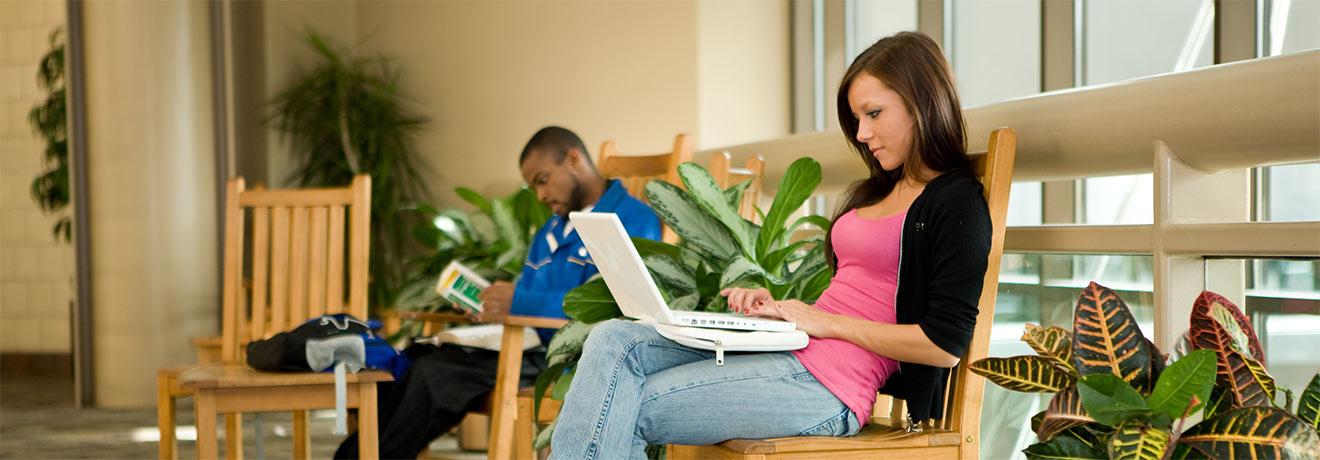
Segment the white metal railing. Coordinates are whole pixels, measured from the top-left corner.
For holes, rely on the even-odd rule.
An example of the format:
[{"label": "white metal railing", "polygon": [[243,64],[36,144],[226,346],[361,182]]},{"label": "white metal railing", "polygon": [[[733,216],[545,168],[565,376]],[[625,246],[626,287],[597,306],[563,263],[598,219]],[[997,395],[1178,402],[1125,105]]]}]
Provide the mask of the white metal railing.
[{"label": "white metal railing", "polygon": [[[1320,159],[1320,50],[1226,64],[1116,83],[1047,93],[964,110],[970,151],[984,150],[991,130],[1004,126],[1014,128],[1019,138],[1014,176],[1017,181],[1054,180],[1153,172],[1153,143],[1162,141],[1186,164],[1208,172]],[[765,191],[771,194],[791,160],[807,154],[821,162],[826,176],[821,188],[838,188],[862,177],[865,172],[837,129],[706,150],[695,155],[702,162],[712,152],[729,151],[737,162],[754,153],[767,157]]]}]

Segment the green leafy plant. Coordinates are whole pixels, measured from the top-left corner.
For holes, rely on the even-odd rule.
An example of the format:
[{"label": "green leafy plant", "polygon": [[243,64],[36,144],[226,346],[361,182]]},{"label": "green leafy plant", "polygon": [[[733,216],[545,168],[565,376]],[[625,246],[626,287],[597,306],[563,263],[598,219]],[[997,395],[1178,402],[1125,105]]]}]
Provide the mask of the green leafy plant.
[{"label": "green leafy plant", "polygon": [[[412,235],[418,243],[427,248],[428,255],[413,260],[410,264],[411,275],[395,298],[394,309],[401,311],[432,311],[450,306],[449,302],[435,293],[434,288],[438,275],[452,261],[459,261],[489,280],[510,280],[520,274],[531,240],[537,231],[549,218],[551,213],[545,205],[537,200],[534,192],[526,187],[504,198],[487,198],[472,190],[460,187],[455,190],[456,194],[477,209],[472,213],[456,208],[440,210],[425,204],[418,205],[413,209],[422,219],[412,230]],[[414,336],[420,332],[420,324],[406,324],[400,332],[399,336]]]},{"label": "green leafy plant", "polygon": [[349,50],[336,47],[320,34],[308,28],[302,39],[320,56],[321,62],[273,100],[273,124],[290,142],[299,165],[293,176],[296,185],[302,187],[345,186],[359,173],[372,176],[370,288],[373,307],[391,306],[405,276],[404,269],[410,242],[407,225],[402,222],[402,211],[412,203],[423,200],[428,196],[423,161],[411,145],[412,138],[427,120],[407,110],[397,85],[398,75],[385,57],[354,57]]},{"label": "green leafy plant", "polygon": [[[1022,338],[1040,355],[981,359],[969,365],[972,371],[1009,390],[1056,393],[1045,410],[1032,418],[1032,428],[1040,441],[1022,452],[1032,459],[1158,459],[1196,457],[1224,458],[1292,458],[1312,456],[1319,451],[1320,373],[1314,378],[1300,400],[1296,417],[1287,410],[1291,403],[1275,406],[1275,383],[1260,363],[1264,352],[1242,310],[1221,296],[1208,291],[1201,293],[1193,307],[1189,329],[1177,346],[1173,362],[1166,366],[1161,352],[1141,334],[1132,315],[1119,295],[1093,282],[1081,293],[1075,310],[1073,330],[1028,324]],[[1196,413],[1204,420],[1183,431],[1186,421]]]},{"label": "green leafy plant", "polygon": [[[792,242],[792,234],[808,225],[827,232],[831,221],[823,216],[806,216],[787,223],[791,216],[815,190],[821,180],[821,166],[813,159],[803,158],[793,162],[786,171],[769,211],[764,214],[764,225],[759,225],[738,215],[737,205],[750,182],[743,182],[721,190],[706,169],[694,163],[684,163],[677,168],[684,188],[662,181],[647,183],[646,193],[652,207],[661,220],[681,237],[677,245],[637,238],[633,241],[668,305],[675,310],[727,311],[727,301],[718,292],[729,287],[765,287],[778,299],[791,298],[813,303],[828,285],[832,275],[825,258],[821,235]],[[547,350],[548,368],[537,380],[535,388],[536,412],[547,389],[554,383],[552,399],[561,400],[571,385],[582,346],[595,322],[622,316],[603,279],[598,278],[569,292],[565,297],[564,308],[571,321],[552,340]],[[536,437],[537,448],[548,445],[553,424]]]},{"label": "green leafy plant", "polygon": [[28,121],[35,133],[45,141],[45,148],[42,153],[43,169],[31,182],[31,196],[45,213],[58,215],[52,229],[52,235],[58,240],[69,241],[71,237],[71,219],[64,211],[70,202],[69,169],[66,109],[66,93],[64,85],[64,42],[61,28],[56,28],[49,36],[51,50],[41,59],[37,69],[37,80],[39,87],[47,92],[47,97],[28,112]]}]

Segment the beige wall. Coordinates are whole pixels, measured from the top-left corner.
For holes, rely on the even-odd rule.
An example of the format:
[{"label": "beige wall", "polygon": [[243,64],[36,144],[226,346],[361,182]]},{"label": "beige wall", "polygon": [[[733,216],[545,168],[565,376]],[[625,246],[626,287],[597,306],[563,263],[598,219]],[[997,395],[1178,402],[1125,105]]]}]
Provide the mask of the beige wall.
[{"label": "beige wall", "polygon": [[488,193],[507,193],[521,183],[516,167],[517,154],[535,129],[551,124],[567,126],[582,136],[593,156],[603,139],[614,138],[624,152],[654,152],[668,149],[676,132],[696,133],[698,127],[696,3],[689,2],[364,2],[356,4],[363,52],[395,56],[403,75],[402,87],[415,103],[412,107],[432,120],[416,144],[436,172],[433,189],[441,200],[451,202],[450,189],[461,184]]},{"label": "beige wall", "polygon": [[791,132],[790,4],[785,0],[702,1],[698,3],[698,98],[699,134],[697,141],[699,149],[715,148],[782,137]]},{"label": "beige wall", "polygon": [[43,214],[31,197],[29,189],[32,180],[43,168],[42,153],[45,143],[34,134],[27,121],[28,111],[46,95],[36,84],[36,69],[40,60],[49,49],[49,35],[54,28],[64,24],[64,2],[49,0],[0,0],[0,353],[70,353],[70,326],[69,319],[73,272],[72,246],[52,239],[51,229],[54,219]]},{"label": "beige wall", "polygon": [[[236,35],[264,34],[261,45],[235,55],[235,82],[249,82],[237,88],[236,156],[250,155],[259,149],[245,146],[264,136],[265,171],[240,165],[237,170],[269,175],[270,182],[280,186],[293,168],[286,144],[251,121],[263,104],[291,83],[296,71],[315,64],[307,49],[288,32],[309,24],[344,44],[357,43],[359,54],[391,56],[402,76],[400,84],[412,110],[431,119],[414,144],[429,163],[436,202],[453,204],[452,188],[466,185],[484,193],[507,193],[521,184],[515,158],[528,137],[539,127],[555,123],[577,131],[594,155],[602,141],[614,138],[624,152],[651,153],[667,150],[677,132],[694,134],[699,149],[775,138],[789,133],[789,9],[787,0],[760,1],[668,0],[624,2],[593,0],[507,2],[465,1],[421,2],[353,1],[351,11],[344,12],[344,2],[266,2],[235,5]],[[251,90],[254,75],[260,75],[261,93]]]}]

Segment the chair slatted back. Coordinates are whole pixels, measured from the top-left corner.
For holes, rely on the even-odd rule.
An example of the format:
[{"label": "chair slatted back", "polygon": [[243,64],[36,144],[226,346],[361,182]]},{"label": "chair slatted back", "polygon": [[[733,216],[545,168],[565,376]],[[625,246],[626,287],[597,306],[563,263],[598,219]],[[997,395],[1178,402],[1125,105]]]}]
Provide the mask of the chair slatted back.
[{"label": "chair slatted back", "polygon": [[[677,169],[678,165],[691,160],[693,151],[693,141],[690,135],[680,133],[675,138],[672,151],[664,153],[640,155],[624,155],[619,153],[614,141],[605,141],[601,147],[596,167],[605,178],[619,179],[632,196],[648,203],[645,193],[645,185],[656,178],[681,186],[681,182]],[[677,235],[666,226],[662,230],[663,240],[671,243],[677,241]]]},{"label": "chair slatted back", "polygon": [[714,154],[711,157],[709,170],[718,186],[722,188],[727,188],[747,180],[753,181],[744,192],[737,210],[740,216],[754,222],[758,221],[756,209],[763,183],[764,165],[764,159],[759,155],[755,155],[747,159],[743,168],[732,167],[732,157],[727,151]]},{"label": "chair slatted back", "polygon": [[[309,318],[324,314],[346,313],[365,320],[368,314],[367,295],[371,185],[369,176],[359,175],[347,188],[284,190],[246,189],[243,177],[230,180],[227,187],[223,286],[222,362],[241,363],[245,344],[292,328]],[[250,279],[250,289],[245,289],[243,279]],[[250,241],[245,233],[250,228]]]},{"label": "chair slatted back", "polygon": [[994,314],[1001,260],[1003,252],[1009,196],[1016,153],[1016,134],[1011,128],[999,128],[992,132],[987,151],[971,154],[974,171],[982,182],[992,224],[992,239],[973,338],[966,354],[950,374],[944,414],[937,427],[963,434],[964,442],[960,443],[961,458],[975,458],[979,451],[980,438],[979,427],[984,389],[984,378],[970,372],[967,364],[986,357]]}]

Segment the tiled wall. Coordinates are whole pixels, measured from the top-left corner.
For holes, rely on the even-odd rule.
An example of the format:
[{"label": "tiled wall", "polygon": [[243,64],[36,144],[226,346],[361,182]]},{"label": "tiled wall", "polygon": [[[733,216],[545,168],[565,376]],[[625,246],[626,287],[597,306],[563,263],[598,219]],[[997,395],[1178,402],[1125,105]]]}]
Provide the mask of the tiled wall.
[{"label": "tiled wall", "polygon": [[43,214],[30,196],[30,183],[42,166],[41,154],[44,144],[27,123],[27,113],[44,95],[35,82],[37,64],[49,48],[49,35],[54,28],[64,23],[66,2],[57,0],[0,0],[0,353],[68,353],[70,349],[70,304],[72,300],[74,267],[72,245],[55,241],[51,234],[52,218]]}]

